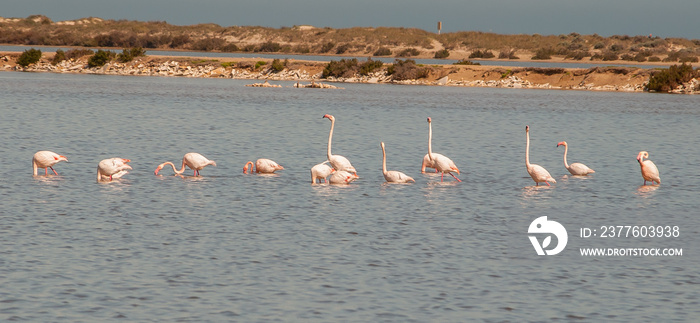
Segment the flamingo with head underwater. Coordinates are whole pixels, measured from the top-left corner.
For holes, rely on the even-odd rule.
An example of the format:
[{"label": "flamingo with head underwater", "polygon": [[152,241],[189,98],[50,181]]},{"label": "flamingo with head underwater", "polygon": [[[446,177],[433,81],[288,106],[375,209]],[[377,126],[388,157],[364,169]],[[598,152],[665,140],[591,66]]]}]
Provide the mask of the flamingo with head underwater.
[{"label": "flamingo with head underwater", "polygon": [[53,168],[54,165],[61,161],[68,161],[67,157],[63,156],[51,151],[39,151],[34,154],[32,162],[33,166],[33,174],[34,176],[38,175],[38,168],[43,168],[45,171],[45,175],[48,176],[48,169],[51,169],[55,175],[59,175]]},{"label": "flamingo with head underwater", "polygon": [[130,159],[120,158],[110,158],[102,160],[98,163],[97,172],[97,182],[109,179],[110,182],[115,178],[119,178],[123,176],[128,173],[127,170],[133,169],[127,163],[131,161]]},{"label": "flamingo with head underwater", "polygon": [[311,168],[311,176],[312,184],[316,184],[316,181],[320,182],[322,180],[327,183],[327,182],[326,178],[330,175],[335,172],[335,169],[327,165],[328,161],[325,161],[321,163],[316,165]]},{"label": "flamingo with head underwater", "polygon": [[526,154],[525,158],[527,171],[532,178],[536,182],[536,186],[543,182],[550,186],[549,182],[557,183],[556,181],[545,168],[539,165],[530,163],[529,156],[530,139],[529,134],[529,126],[526,126]]},{"label": "flamingo with head underwater", "polygon": [[180,176],[185,170],[185,166],[189,167],[193,172],[193,176],[200,176],[199,171],[205,167],[209,165],[216,166],[216,162],[208,159],[202,155],[194,152],[189,153],[185,154],[182,161],[182,165],[180,170],[177,170],[174,164],[168,161],[158,165],[154,172],[155,175],[158,175],[159,171],[163,169],[166,165],[170,165],[175,173]]},{"label": "flamingo with head underwater", "polygon": [[278,170],[282,170],[285,168],[272,160],[268,159],[260,158],[255,163],[255,170],[253,167],[253,163],[254,162],[250,161],[245,164],[243,169],[243,173],[247,173],[249,168],[250,173],[256,173],[271,174]]}]

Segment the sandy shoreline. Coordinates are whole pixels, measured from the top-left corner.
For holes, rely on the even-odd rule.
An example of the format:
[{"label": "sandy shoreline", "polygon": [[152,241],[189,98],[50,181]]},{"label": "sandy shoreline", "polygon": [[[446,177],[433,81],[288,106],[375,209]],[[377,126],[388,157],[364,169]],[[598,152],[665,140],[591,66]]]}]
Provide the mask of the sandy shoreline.
[{"label": "sandy shoreline", "polygon": [[[278,81],[357,83],[372,83],[449,86],[466,86],[606,91],[643,92],[653,69],[611,66],[588,68],[541,68],[487,65],[430,65],[431,73],[427,78],[399,81],[395,81],[386,72],[387,63],[380,71],[368,75],[346,78],[322,78],[322,71],[328,62],[290,59],[284,71],[275,72],[269,67],[273,59],[268,58],[164,56],[154,55],[139,57],[133,61],[126,63],[111,62],[102,67],[91,68],[87,67],[87,56],[77,60],[63,61],[54,66],[49,63],[54,53],[44,53],[40,62],[23,68],[15,63],[21,52],[0,52],[0,71],[19,71],[88,74],[195,77],[207,77]],[[681,90],[677,93],[697,93],[690,91]],[[259,66],[261,60],[268,64]]]}]

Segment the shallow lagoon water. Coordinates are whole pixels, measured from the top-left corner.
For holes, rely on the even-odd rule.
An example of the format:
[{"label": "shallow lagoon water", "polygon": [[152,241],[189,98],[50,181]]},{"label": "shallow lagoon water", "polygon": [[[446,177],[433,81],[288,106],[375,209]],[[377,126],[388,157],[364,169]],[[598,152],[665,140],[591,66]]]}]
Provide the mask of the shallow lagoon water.
[{"label": "shallow lagoon water", "polygon": [[[104,76],[0,72],[0,161],[4,169],[0,176],[0,319],[26,321],[416,321],[540,321],[563,320],[616,321],[690,321],[698,317],[700,299],[698,257],[700,175],[695,167],[700,147],[699,97],[627,93],[345,84],[343,90],[295,89],[290,82],[280,82],[284,88],[250,88],[242,80]],[[362,178],[347,187],[310,184],[309,167],[325,160],[329,121],[321,117],[328,112],[337,118],[332,151],[350,158]],[[565,251],[555,256],[537,256],[528,238],[528,224],[543,215],[564,225],[570,237]],[[579,228],[607,225],[679,225],[681,234],[675,238],[580,238]],[[433,149],[452,158],[462,171],[460,184],[434,174],[420,174],[420,163],[427,150],[427,116],[433,117]],[[582,257],[578,250],[584,247],[683,248],[682,257]],[[201,178],[172,176],[169,169],[154,177],[155,166],[167,160],[177,163],[186,152],[197,151],[218,163],[201,171]],[[108,183],[95,183],[96,163],[111,156],[129,158],[134,169],[122,179]],[[531,161],[546,167],[558,181],[551,187],[534,187],[524,167],[525,125],[531,126]],[[31,157],[37,150],[51,150],[67,156],[70,162],[55,165],[60,176],[31,177]],[[661,171],[661,186],[643,187],[636,155],[646,149]],[[414,185],[389,185],[382,182],[380,140],[386,143],[389,169],[399,170],[417,179]],[[277,176],[243,175],[244,163],[259,158],[271,158],[286,167]],[[562,139],[569,143],[569,162],[583,162],[597,171],[592,177],[569,177],[562,164],[563,147],[555,148]]]}]

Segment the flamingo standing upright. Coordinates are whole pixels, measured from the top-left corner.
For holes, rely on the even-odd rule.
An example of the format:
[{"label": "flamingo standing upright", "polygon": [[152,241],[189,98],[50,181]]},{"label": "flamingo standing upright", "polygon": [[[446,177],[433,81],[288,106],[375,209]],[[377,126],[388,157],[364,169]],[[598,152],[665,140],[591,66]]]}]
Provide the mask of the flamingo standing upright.
[{"label": "flamingo standing upright", "polygon": [[331,152],[332,143],[332,139],[334,128],[335,120],[334,116],[328,114],[324,114],[323,118],[328,118],[331,122],[331,126],[329,134],[327,150],[327,158],[333,168],[337,171],[346,171],[352,173],[357,173],[355,168],[351,164],[349,160],[343,156],[339,155],[333,155]]},{"label": "flamingo standing upright", "polygon": [[565,147],[564,157],[563,157],[565,168],[573,175],[587,175],[596,172],[584,164],[580,163],[572,163],[570,166],[567,161],[568,145],[566,141],[562,141],[557,144],[557,148],[562,145]]},{"label": "flamingo standing upright", "polygon": [[119,178],[128,173],[127,171],[133,168],[127,164],[131,160],[123,158],[108,158],[110,159],[105,159],[99,162],[97,169],[97,182],[102,181],[108,178],[111,182],[115,178]]},{"label": "flamingo standing upright", "polygon": [[332,174],[329,180],[330,184],[348,184],[360,177],[357,174],[346,171],[337,171]]},{"label": "flamingo standing upright", "polygon": [[43,168],[45,171],[45,175],[48,176],[48,169],[51,169],[55,175],[59,175],[53,168],[54,165],[61,161],[68,161],[67,157],[63,156],[51,151],[39,151],[34,154],[32,162],[33,166],[33,174],[34,176],[38,175],[38,168]]},{"label": "flamingo standing upright", "polygon": [[383,156],[382,169],[383,174],[386,181],[392,183],[402,183],[415,182],[414,179],[399,171],[387,171],[386,164],[386,155],[385,146],[384,142],[381,142],[380,145],[382,149]]},{"label": "flamingo standing upright", "polygon": [[327,165],[328,161],[325,161],[321,163],[316,165],[311,168],[311,174],[312,184],[316,184],[317,179],[319,182],[323,179],[323,182],[327,182],[326,178],[334,172],[335,172],[335,169]]},{"label": "flamingo standing upright", "polygon": [[285,168],[272,160],[262,158],[264,159],[258,159],[255,163],[255,169],[253,169],[253,163],[254,162],[250,161],[245,164],[243,169],[243,173],[247,173],[248,168],[250,168],[250,173],[256,173],[271,174],[278,170],[282,170]]},{"label": "flamingo standing upright", "polygon": [[193,172],[193,176],[200,176],[199,171],[205,167],[209,165],[216,166],[216,162],[208,159],[202,155],[194,152],[189,153],[185,154],[182,161],[182,165],[180,170],[177,170],[175,166],[172,162],[165,162],[157,166],[154,172],[155,175],[158,175],[159,171],[166,165],[170,165],[175,173],[180,176],[185,170],[185,166],[189,167]]},{"label": "flamingo standing upright", "polygon": [[540,182],[543,182],[550,186],[549,182],[557,183],[556,181],[545,168],[539,165],[530,163],[529,158],[530,137],[529,136],[529,126],[526,126],[526,154],[525,159],[526,163],[526,167],[529,174],[536,183],[536,186],[538,186]]},{"label": "flamingo standing upright", "polygon": [[434,166],[437,171],[441,173],[441,183],[443,180],[444,174],[447,173],[454,177],[458,182],[462,181],[453,174],[453,172],[460,174],[459,170],[453,161],[449,158],[443,155],[437,154],[432,153],[432,127],[431,118],[428,116],[427,121],[429,125],[429,133],[428,154],[430,159]]},{"label": "flamingo standing upright", "polygon": [[645,186],[647,181],[651,181],[653,185],[655,181],[659,185],[660,183],[660,177],[659,170],[653,162],[649,160],[643,160],[649,157],[649,153],[646,151],[642,151],[638,153],[637,159],[640,165],[642,176],[644,180],[644,184]]}]

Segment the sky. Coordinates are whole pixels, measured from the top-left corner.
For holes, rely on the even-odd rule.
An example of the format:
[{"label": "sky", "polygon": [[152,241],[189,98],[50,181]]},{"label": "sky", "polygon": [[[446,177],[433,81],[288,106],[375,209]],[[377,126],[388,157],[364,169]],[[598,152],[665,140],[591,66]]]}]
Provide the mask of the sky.
[{"label": "sky", "polygon": [[71,20],[88,17],[145,21],[164,21],[176,25],[190,25],[204,23],[213,23],[223,26],[263,26],[276,28],[303,25],[337,28],[360,27],[395,27],[418,28],[437,33],[437,22],[442,21],[442,32],[473,31],[491,32],[501,34],[530,34],[553,35],[576,33],[585,35],[596,34],[603,36],[622,35],[648,35],[694,39],[700,39],[700,1],[694,0],[346,0],[258,0],[250,1],[212,0],[0,0],[0,16],[24,18],[36,14],[45,15],[54,21]]}]

